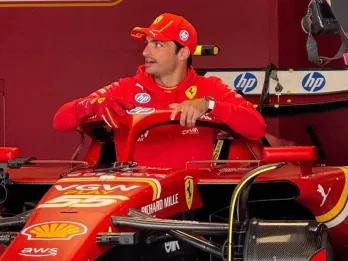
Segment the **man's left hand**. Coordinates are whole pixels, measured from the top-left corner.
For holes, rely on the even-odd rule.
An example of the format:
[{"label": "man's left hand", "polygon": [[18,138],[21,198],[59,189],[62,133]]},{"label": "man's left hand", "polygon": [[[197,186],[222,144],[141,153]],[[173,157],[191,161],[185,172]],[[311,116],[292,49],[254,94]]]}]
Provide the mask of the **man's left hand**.
[{"label": "man's left hand", "polygon": [[174,110],[172,111],[170,119],[174,120],[176,116],[179,112],[181,112],[180,119],[180,124],[181,126],[185,126],[190,128],[196,125],[196,120],[200,118],[203,114],[205,114],[208,109],[208,103],[206,99],[202,98],[197,98],[199,99],[187,100],[179,104],[178,103],[170,104],[169,107]]}]

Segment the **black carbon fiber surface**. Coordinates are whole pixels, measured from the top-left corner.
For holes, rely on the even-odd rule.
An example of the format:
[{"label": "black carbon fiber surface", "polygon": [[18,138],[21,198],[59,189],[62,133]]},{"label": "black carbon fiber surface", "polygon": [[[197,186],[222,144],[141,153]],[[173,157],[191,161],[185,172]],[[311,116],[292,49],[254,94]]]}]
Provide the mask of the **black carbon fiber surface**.
[{"label": "black carbon fiber surface", "polygon": [[264,261],[268,260],[277,261],[296,261],[309,260],[312,255],[327,244],[327,236],[325,235],[326,231],[324,227],[314,221],[260,221],[252,220],[250,223],[246,238],[244,253],[244,260],[253,261],[253,260]]}]

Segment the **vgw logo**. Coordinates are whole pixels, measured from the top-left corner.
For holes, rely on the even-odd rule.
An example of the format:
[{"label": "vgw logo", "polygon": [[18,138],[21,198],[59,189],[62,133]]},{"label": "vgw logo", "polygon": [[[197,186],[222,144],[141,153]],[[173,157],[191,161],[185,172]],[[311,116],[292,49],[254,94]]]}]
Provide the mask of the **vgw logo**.
[{"label": "vgw logo", "polygon": [[257,79],[254,74],[246,72],[247,73],[242,73],[238,75],[234,81],[234,87],[239,90],[245,93],[249,92],[256,88],[257,84]]},{"label": "vgw logo", "polygon": [[326,81],[324,76],[321,73],[317,72],[312,72],[305,75],[302,81],[302,85],[305,90],[309,92],[317,92],[321,90],[325,85]]}]

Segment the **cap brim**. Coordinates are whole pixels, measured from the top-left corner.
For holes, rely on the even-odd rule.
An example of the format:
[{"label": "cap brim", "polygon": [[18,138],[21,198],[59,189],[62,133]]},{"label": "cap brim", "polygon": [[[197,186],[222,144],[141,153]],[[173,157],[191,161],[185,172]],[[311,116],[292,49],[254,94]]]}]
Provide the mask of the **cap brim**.
[{"label": "cap brim", "polygon": [[172,40],[164,35],[163,33],[155,33],[148,28],[136,27],[134,28],[133,28],[131,32],[131,36],[133,39],[140,40],[144,40],[146,36],[147,36],[160,41],[167,41]]},{"label": "cap brim", "polygon": [[149,28],[146,28],[136,27],[132,29],[131,33],[131,37],[134,39],[139,40],[143,40],[146,36],[147,35],[149,30],[147,29]]}]

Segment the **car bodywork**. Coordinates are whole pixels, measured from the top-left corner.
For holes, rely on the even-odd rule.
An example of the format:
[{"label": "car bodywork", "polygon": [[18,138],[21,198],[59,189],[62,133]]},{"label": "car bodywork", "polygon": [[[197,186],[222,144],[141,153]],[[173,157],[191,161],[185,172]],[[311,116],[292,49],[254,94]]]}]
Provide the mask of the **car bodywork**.
[{"label": "car bodywork", "polygon": [[[16,158],[17,150],[3,149],[1,154],[3,163],[1,181],[2,211],[0,240],[5,248],[0,260],[46,258],[52,260],[149,260],[154,257],[166,260],[220,260],[227,257],[231,260],[294,260],[331,260],[330,244],[327,238],[327,226],[334,251],[341,260],[347,259],[345,242],[348,236],[346,227],[348,187],[348,169],[344,167],[329,167],[315,166],[316,154],[315,147],[267,147],[258,142],[251,142],[240,137],[232,139],[227,160],[188,162],[185,169],[156,168],[136,165],[131,161],[136,138],[142,132],[159,124],[168,123],[170,112],[159,111],[150,114],[130,116],[127,122],[122,123],[129,127],[129,136],[126,156],[117,164],[102,168],[95,164],[74,161],[61,162]],[[104,143],[96,138],[87,154],[89,163],[98,161]],[[222,124],[208,121],[202,122],[216,128]],[[84,131],[89,134],[95,126],[92,122]],[[235,215],[231,221],[230,208]],[[233,235],[233,240],[226,240]]]}]

